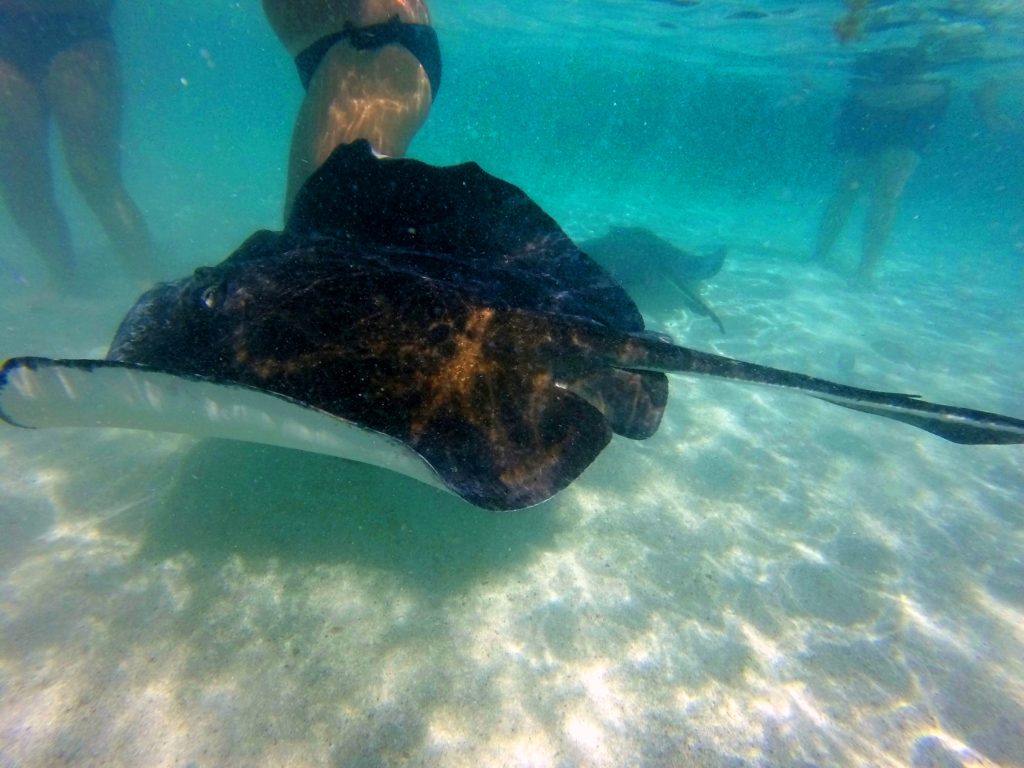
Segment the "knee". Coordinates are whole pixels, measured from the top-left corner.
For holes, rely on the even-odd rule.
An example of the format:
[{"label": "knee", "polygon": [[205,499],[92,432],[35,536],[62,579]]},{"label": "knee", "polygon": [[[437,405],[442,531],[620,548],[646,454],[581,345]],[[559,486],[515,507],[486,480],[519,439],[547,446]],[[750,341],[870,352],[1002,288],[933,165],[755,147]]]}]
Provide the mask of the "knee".
[{"label": "knee", "polygon": [[873,197],[876,202],[883,205],[895,205],[901,196],[905,187],[907,178],[884,178],[879,179],[874,191]]},{"label": "knee", "polygon": [[111,199],[114,195],[118,186],[118,177],[115,169],[109,164],[91,156],[77,155],[67,157],[69,173],[76,187],[88,202],[100,202]]}]

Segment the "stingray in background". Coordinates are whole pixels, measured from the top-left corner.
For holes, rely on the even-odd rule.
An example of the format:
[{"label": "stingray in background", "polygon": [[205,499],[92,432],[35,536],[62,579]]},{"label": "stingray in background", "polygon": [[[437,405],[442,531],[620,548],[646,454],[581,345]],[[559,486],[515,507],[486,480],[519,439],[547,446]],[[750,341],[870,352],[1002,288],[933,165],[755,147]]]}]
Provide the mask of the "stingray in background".
[{"label": "stingray in background", "polygon": [[684,251],[645,228],[612,226],[604,236],[584,241],[579,244],[580,249],[595,260],[628,290],[648,290],[667,283],[678,291],[688,309],[696,314],[711,319],[724,334],[725,328],[717,314],[701,297],[699,283],[717,274],[723,265],[726,255],[726,247],[721,247],[708,254],[700,255]]},{"label": "stingray in background", "polygon": [[0,417],[22,427],[89,426],[140,428],[253,441],[329,454],[379,465],[443,488],[482,508],[516,509],[542,502],[572,482],[606,446],[614,433],[641,440],[655,433],[669,396],[666,372],[699,374],[795,389],[822,400],[904,422],[959,443],[1024,443],[1024,420],[925,402],[912,396],[869,391],[688,349],[645,331],[639,312],[624,290],[519,189],[468,164],[439,169],[411,159],[376,159],[365,141],[338,148],[301,190],[284,232],[256,232],[226,261],[146,292],[122,321],[106,360],[10,359],[0,373]]}]

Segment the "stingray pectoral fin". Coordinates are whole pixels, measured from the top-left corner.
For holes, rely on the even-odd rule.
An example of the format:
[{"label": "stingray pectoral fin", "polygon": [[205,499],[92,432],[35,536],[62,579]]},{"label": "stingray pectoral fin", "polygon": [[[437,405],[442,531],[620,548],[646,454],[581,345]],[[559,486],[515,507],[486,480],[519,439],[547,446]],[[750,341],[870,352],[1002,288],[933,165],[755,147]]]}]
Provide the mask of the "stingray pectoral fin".
[{"label": "stingray pectoral fin", "polygon": [[725,326],[715,311],[706,303],[696,290],[676,276],[670,273],[667,277],[673,285],[681,294],[688,309],[696,314],[706,317],[713,321],[722,333],[726,333]]},{"label": "stingray pectoral fin", "polygon": [[657,341],[644,340],[640,343],[626,344],[614,364],[628,368],[697,374],[794,390],[846,408],[873,414],[915,426],[952,442],[963,444],[1024,444],[1024,420],[984,411],[932,403],[911,395],[882,392],[852,387],[797,373],[740,361]]},{"label": "stingray pectoral fin", "polygon": [[668,380],[663,374],[651,372],[635,372],[604,368],[567,382],[566,387],[588,402],[602,414],[615,433],[633,439],[640,440],[649,438],[657,431],[668,400]]},{"label": "stingray pectoral fin", "polygon": [[496,400],[476,402],[470,412],[456,407],[444,409],[426,419],[414,444],[456,494],[479,507],[497,511],[519,510],[544,502],[565,488],[583,472],[610,441],[612,432],[605,418],[597,408],[567,389],[544,385],[532,388],[524,383],[517,388],[498,388],[502,395]]},{"label": "stingray pectoral fin", "polygon": [[245,386],[173,374],[130,364],[96,360],[55,360],[27,357],[9,359],[0,370],[0,419],[18,427],[103,427],[158,431],[239,440],[313,452],[375,465],[413,478],[437,488],[450,490],[418,453],[393,438],[284,397]]},{"label": "stingray pectoral fin", "polygon": [[706,280],[718,274],[724,264],[728,250],[725,246],[721,246],[714,251],[702,256],[695,256],[684,261],[676,262],[688,281],[697,282]]}]

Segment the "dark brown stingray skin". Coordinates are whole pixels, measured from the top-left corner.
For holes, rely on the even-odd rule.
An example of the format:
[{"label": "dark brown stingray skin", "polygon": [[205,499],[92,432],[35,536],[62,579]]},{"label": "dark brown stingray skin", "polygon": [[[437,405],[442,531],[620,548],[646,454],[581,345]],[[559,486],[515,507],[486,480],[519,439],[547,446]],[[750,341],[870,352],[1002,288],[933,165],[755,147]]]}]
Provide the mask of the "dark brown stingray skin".
[{"label": "dark brown stingray skin", "polygon": [[[838,405],[900,421],[959,443],[1019,443],[1024,441],[1024,420],[924,401],[912,396],[866,390],[692,350],[645,332],[639,313],[627,294],[521,191],[469,164],[440,169],[410,160],[377,160],[364,141],[339,148],[300,192],[284,233],[257,232],[224,262],[145,293],[123,320],[107,359],[254,387],[279,394],[399,439],[423,456],[454,492],[482,508],[515,509],[541,502],[565,487],[589,465],[616,432],[636,439],[650,436],[657,428],[668,398],[665,371],[694,373],[795,389]],[[64,361],[81,367],[93,361]]]},{"label": "dark brown stingray skin", "polygon": [[598,455],[615,432],[639,439],[655,433],[667,400],[667,381],[662,373],[614,370],[572,340],[574,329],[591,325],[640,333],[643,320],[624,291],[566,237],[557,224],[516,188],[484,173],[475,164],[439,169],[409,160],[377,160],[362,143],[339,149],[300,194],[285,233],[258,232],[220,266],[198,269],[192,277],[159,287],[142,297],[123,323],[108,357],[172,372],[246,384],[281,394],[402,440],[422,455],[456,493],[484,508],[511,509],[538,503],[565,487]]}]

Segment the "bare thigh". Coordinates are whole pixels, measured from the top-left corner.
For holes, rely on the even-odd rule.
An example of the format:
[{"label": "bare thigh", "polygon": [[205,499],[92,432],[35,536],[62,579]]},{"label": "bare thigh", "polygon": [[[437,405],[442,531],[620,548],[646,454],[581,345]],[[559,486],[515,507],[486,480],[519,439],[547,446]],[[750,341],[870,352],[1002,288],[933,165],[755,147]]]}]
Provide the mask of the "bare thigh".
[{"label": "bare thigh", "polygon": [[25,187],[49,188],[51,175],[47,149],[47,117],[45,104],[39,91],[18,69],[0,58],[0,178],[9,194],[25,194],[31,191]]},{"label": "bare thigh", "polygon": [[425,120],[431,105],[430,85],[417,59],[401,46],[393,45],[371,51],[358,51],[345,44],[340,44],[330,51],[318,69],[301,110],[301,118],[310,131],[317,161],[321,163],[335,146],[365,137],[381,153],[393,156],[403,155],[416,132]]},{"label": "bare thigh", "polygon": [[848,158],[844,166],[839,187],[842,191],[853,194],[858,194],[864,190],[865,186],[874,174],[874,165],[872,159],[859,155],[854,155]]},{"label": "bare thigh", "polygon": [[410,142],[427,117],[431,106],[431,86],[418,60],[402,46],[389,45],[377,50],[359,51],[342,42],[331,49],[314,75],[296,122],[291,151],[287,208],[298,189],[309,175],[319,167],[335,147],[360,139],[367,139],[378,153],[395,157],[404,155]]},{"label": "bare thigh", "polygon": [[898,148],[889,148],[879,153],[875,158],[876,180],[876,195],[892,198],[898,198],[920,162],[920,155],[912,149]]},{"label": "bare thigh", "polygon": [[69,169],[76,183],[102,186],[114,183],[118,176],[121,109],[120,82],[114,46],[110,41],[90,40],[60,53],[52,61],[44,84],[47,98],[61,132]]}]

